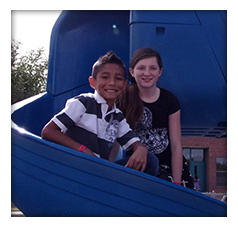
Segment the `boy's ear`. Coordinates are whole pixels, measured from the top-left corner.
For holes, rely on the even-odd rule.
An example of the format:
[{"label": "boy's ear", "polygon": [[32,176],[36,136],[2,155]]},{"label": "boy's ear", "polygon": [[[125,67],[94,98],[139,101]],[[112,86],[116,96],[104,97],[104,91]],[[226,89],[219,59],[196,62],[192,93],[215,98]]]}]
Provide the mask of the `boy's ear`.
[{"label": "boy's ear", "polygon": [[95,81],[93,77],[91,76],[88,78],[90,86],[94,89],[95,89]]}]

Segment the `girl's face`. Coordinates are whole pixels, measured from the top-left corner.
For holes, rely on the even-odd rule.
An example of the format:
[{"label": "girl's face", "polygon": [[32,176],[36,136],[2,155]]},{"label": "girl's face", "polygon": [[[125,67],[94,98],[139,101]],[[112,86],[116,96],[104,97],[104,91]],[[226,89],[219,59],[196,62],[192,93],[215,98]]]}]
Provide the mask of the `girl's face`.
[{"label": "girl's face", "polygon": [[151,57],[149,58],[143,59],[138,62],[135,66],[134,69],[130,68],[130,72],[131,74],[135,79],[139,88],[152,88],[156,87],[156,84],[159,77],[161,76],[162,72],[163,69],[160,69],[159,65],[158,65],[156,57]]}]

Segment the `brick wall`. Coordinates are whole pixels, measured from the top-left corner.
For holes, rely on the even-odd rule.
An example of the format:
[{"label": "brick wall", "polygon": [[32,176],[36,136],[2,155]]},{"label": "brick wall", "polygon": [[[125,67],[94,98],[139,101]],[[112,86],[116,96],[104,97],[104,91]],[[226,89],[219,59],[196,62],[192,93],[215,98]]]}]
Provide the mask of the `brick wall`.
[{"label": "brick wall", "polygon": [[227,157],[227,138],[223,138],[201,137],[182,137],[182,147],[193,148],[201,148],[205,149],[206,167],[206,191],[209,192],[215,191],[216,192],[221,192],[225,193],[228,187],[216,186],[216,157]]}]

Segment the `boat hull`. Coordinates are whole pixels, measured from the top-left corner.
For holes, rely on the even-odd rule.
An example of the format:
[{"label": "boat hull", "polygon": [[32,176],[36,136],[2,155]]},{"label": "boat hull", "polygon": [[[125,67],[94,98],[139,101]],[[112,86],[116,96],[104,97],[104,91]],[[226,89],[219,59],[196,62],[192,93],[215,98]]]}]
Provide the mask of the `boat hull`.
[{"label": "boat hull", "polygon": [[12,202],[23,212],[25,216],[80,216],[131,217],[186,216],[226,216],[226,204],[222,202],[191,190],[160,179],[101,159],[95,158],[53,143],[49,142],[29,133],[21,133],[13,127],[12,132]]}]

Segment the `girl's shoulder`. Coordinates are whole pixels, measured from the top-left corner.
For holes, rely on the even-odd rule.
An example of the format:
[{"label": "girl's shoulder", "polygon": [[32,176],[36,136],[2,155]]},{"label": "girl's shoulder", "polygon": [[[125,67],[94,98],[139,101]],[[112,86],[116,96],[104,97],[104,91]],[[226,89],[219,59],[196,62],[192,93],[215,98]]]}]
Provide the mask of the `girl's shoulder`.
[{"label": "girl's shoulder", "polygon": [[163,88],[160,88],[160,98],[165,99],[170,101],[174,101],[178,102],[178,100],[176,96],[171,92],[170,91]]},{"label": "girl's shoulder", "polygon": [[168,90],[163,88],[158,88],[160,89],[160,93],[164,95],[176,97],[172,92]]},{"label": "girl's shoulder", "polygon": [[178,98],[171,92],[170,91],[163,88],[160,88],[160,98],[161,102],[166,104],[167,105],[169,109],[169,113],[171,114],[174,113],[180,109],[180,104]]}]

